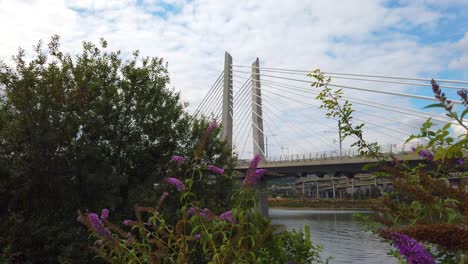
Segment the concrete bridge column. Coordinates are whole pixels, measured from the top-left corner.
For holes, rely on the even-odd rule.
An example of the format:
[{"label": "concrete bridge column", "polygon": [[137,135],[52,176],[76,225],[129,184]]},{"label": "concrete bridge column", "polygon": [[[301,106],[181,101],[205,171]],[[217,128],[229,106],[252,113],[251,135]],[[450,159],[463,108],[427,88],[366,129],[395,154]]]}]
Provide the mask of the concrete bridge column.
[{"label": "concrete bridge column", "polygon": [[232,149],[233,131],[233,92],[232,69],[232,56],[226,52],[225,55],[224,73],[223,96],[222,119],[222,138],[227,142],[228,147]]},{"label": "concrete bridge column", "polygon": [[316,198],[319,199],[320,199],[319,185],[318,181],[315,182],[316,188]]},{"label": "concrete bridge column", "polygon": [[334,180],[333,180],[332,181],[333,198],[335,199],[336,197],[335,182]]},{"label": "concrete bridge column", "polygon": [[262,104],[261,95],[259,59],[257,58],[255,62],[252,65],[252,73],[251,77],[252,81],[252,125],[253,147],[253,151],[255,155],[261,155],[263,161],[265,158],[265,149],[263,129],[263,125]]},{"label": "concrete bridge column", "polygon": [[256,210],[264,216],[269,218],[268,201],[268,194],[266,186],[266,181],[261,181],[257,183],[256,203]]}]

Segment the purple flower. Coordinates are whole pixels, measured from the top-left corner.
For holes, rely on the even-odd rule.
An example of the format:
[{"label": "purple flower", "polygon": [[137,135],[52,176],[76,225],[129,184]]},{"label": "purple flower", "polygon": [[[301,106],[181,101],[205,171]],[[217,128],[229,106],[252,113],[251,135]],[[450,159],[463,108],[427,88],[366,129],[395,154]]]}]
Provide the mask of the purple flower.
[{"label": "purple flower", "polygon": [[136,224],[136,222],[132,220],[127,220],[129,219],[123,221],[123,225],[127,226],[131,226],[135,224]]},{"label": "purple flower", "polygon": [[102,209],[101,215],[101,219],[104,220],[106,220],[108,218],[109,214],[109,210],[105,208],[106,209]]},{"label": "purple flower", "polygon": [[220,174],[224,174],[224,169],[213,165],[208,165],[208,170],[215,173]]},{"label": "purple flower", "polygon": [[93,229],[98,235],[103,237],[110,238],[111,236],[111,232],[107,229],[104,226],[99,218],[97,214],[93,213],[89,213],[87,217],[89,223]]},{"label": "purple flower", "polygon": [[197,233],[199,234],[197,234],[193,237],[196,239],[200,239],[201,238],[201,234]]},{"label": "purple flower", "polygon": [[216,121],[217,120],[213,120],[210,124],[205,131],[204,135],[207,136],[210,134],[211,134],[211,133],[218,125]]},{"label": "purple flower", "polygon": [[160,197],[158,203],[158,208],[160,207],[163,202],[167,197],[169,194],[169,193],[165,191]]},{"label": "purple flower", "polygon": [[192,216],[198,214],[198,212],[201,210],[197,207],[190,207],[188,210],[188,214]]},{"label": "purple flower", "polygon": [[83,223],[82,217],[80,214],[77,218],[77,221],[81,223]]},{"label": "purple flower", "polygon": [[411,147],[411,149],[414,153],[417,149],[416,147]]},{"label": "purple flower", "polygon": [[264,174],[265,174],[267,170],[265,169],[256,169],[254,176],[258,179],[262,178]]},{"label": "purple flower", "polygon": [[233,219],[231,210],[228,211],[223,213],[219,216],[219,218],[220,220],[227,221],[227,222],[234,223],[234,220]]},{"label": "purple flower", "polygon": [[424,158],[425,159],[430,162],[431,161],[434,159],[434,156],[430,151],[425,149],[421,149],[418,154],[419,156]]},{"label": "purple flower", "polygon": [[261,160],[261,156],[259,155],[255,155],[251,162],[248,170],[247,171],[245,178],[243,182],[243,185],[247,187],[255,187],[261,175],[257,174],[257,167]]},{"label": "purple flower", "polygon": [[173,155],[171,159],[173,161],[174,161],[179,164],[183,164],[185,162],[185,158],[181,156],[175,155]]},{"label": "purple flower", "polygon": [[102,240],[97,240],[95,243],[99,246],[103,245],[102,244]]},{"label": "purple flower", "polygon": [[399,233],[392,233],[391,238],[393,241],[394,246],[398,249],[400,254],[405,257],[409,264],[431,264],[435,262],[430,253],[425,250],[424,247],[415,240],[406,235]]},{"label": "purple flower", "polygon": [[462,166],[466,165],[465,164],[465,160],[466,159],[462,158],[456,161],[457,165]]},{"label": "purple flower", "polygon": [[209,221],[210,220],[213,218],[213,214],[208,208],[204,208],[202,212],[201,210],[199,213],[199,216],[205,220]]},{"label": "purple flower", "polygon": [[461,98],[462,100],[462,102],[464,106],[468,106],[468,90],[466,89],[460,89],[462,90],[458,90],[457,93]]},{"label": "purple flower", "polygon": [[130,234],[132,233],[127,233],[126,245],[127,243],[128,245],[132,243],[134,241],[134,237]]},{"label": "purple flower", "polygon": [[178,191],[181,191],[186,189],[186,186],[183,184],[184,183],[176,178],[172,177],[168,178],[166,180],[167,183],[176,187]]},{"label": "purple flower", "polygon": [[191,216],[197,215],[204,219],[208,221],[213,219],[213,213],[207,208],[202,209],[204,210],[200,210],[200,208],[196,207],[190,207],[188,210],[188,214]]}]

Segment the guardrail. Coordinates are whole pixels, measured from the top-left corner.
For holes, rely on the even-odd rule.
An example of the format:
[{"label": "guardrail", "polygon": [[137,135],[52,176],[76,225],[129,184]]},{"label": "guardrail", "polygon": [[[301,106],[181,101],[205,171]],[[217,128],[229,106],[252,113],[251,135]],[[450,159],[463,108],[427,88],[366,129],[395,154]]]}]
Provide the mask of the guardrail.
[{"label": "guardrail", "polygon": [[[266,163],[277,163],[309,161],[316,160],[324,160],[347,159],[354,159],[360,157],[357,149],[347,149],[341,151],[335,150],[320,152],[298,154],[282,155],[278,156],[268,157],[262,162]],[[416,148],[421,145],[415,144],[406,144],[401,147],[393,147],[386,146],[381,148],[383,154],[396,154],[394,155],[403,154],[409,154],[413,152],[412,148]],[[239,165],[245,165],[251,162],[249,160],[242,159],[237,161]],[[391,144],[391,146],[399,146],[395,144]]]}]

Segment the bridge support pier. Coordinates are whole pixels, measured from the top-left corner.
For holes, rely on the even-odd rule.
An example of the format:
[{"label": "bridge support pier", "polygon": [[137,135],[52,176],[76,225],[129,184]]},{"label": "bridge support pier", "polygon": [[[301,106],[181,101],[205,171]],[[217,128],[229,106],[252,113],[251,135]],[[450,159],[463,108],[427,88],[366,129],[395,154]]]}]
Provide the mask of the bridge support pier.
[{"label": "bridge support pier", "polygon": [[266,181],[261,181],[257,183],[256,203],[256,210],[264,216],[269,218],[268,199],[268,195]]},{"label": "bridge support pier", "polygon": [[226,141],[228,146],[232,149],[233,133],[233,92],[232,69],[232,56],[226,52],[225,55],[224,73],[223,94],[222,119],[222,138]]},{"label": "bridge support pier", "polygon": [[262,103],[261,97],[260,74],[260,69],[259,60],[258,57],[252,65],[252,73],[251,77],[252,81],[252,125],[253,147],[253,154],[262,156],[262,160],[265,160],[265,147],[263,126]]},{"label": "bridge support pier", "polygon": [[316,199],[320,199],[319,185],[318,181],[314,182],[317,184],[315,184],[316,186]]},{"label": "bridge support pier", "polygon": [[336,195],[335,182],[336,181],[332,180],[332,185],[333,195],[333,199],[337,198],[336,197]]}]

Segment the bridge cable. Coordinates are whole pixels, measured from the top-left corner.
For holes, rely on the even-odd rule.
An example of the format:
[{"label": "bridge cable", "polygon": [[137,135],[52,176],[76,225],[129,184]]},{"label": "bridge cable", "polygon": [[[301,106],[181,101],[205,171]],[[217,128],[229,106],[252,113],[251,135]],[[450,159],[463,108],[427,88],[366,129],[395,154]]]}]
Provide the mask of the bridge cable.
[{"label": "bridge cable", "polygon": [[215,90],[219,88],[219,83],[222,78],[223,72],[222,72],[218,78],[212,86],[208,92],[205,96],[202,101],[198,106],[194,113],[195,115],[196,116],[201,110],[205,105],[208,99],[211,98],[212,95]]},{"label": "bridge cable", "polygon": [[[367,88],[356,87],[350,86],[338,85],[330,83],[326,85],[333,87],[355,90],[370,92],[374,93],[378,93],[396,96],[400,96],[405,97],[426,100],[435,101],[439,102],[439,100],[434,97],[425,96],[412,94],[393,92],[378,90]],[[291,78],[277,76],[271,75],[253,73],[251,74],[258,75],[263,77],[267,77],[280,79],[293,81],[311,84],[314,82],[310,81]],[[451,99],[450,100],[455,104],[463,104],[463,102]],[[237,72],[246,73],[245,71],[241,71],[233,70],[233,72]],[[321,83],[324,84],[325,86],[325,83]]]},{"label": "bridge cable", "polygon": [[219,101],[219,97],[221,92],[222,94],[222,89],[219,89],[215,91],[205,106],[199,111],[201,114],[202,115],[208,115],[212,114],[213,110],[216,110],[216,105]]},{"label": "bridge cable", "polygon": [[[242,149],[241,155],[243,154],[248,141],[248,138],[247,138]],[[249,132],[247,134],[247,135],[251,134],[252,130],[252,127],[250,126],[249,130],[244,130]]]},{"label": "bridge cable", "polygon": [[[347,73],[327,72],[321,72],[325,74],[330,74],[348,76],[352,76],[369,77],[373,78],[392,79],[408,80],[419,81],[430,81],[433,79],[427,78],[421,78],[407,77],[389,76],[377,75],[355,74]],[[246,66],[242,65],[236,65],[232,64],[233,67],[250,68],[255,68],[271,70],[278,70],[294,72],[300,72],[308,74],[309,73],[313,73],[313,70],[310,71],[306,70],[297,70],[276,68],[266,67]],[[468,84],[468,81],[454,80],[442,79],[438,79],[434,78],[434,80],[438,82],[449,83]]]},{"label": "bridge cable", "polygon": [[[392,108],[389,108],[382,104],[378,105],[372,105],[377,103],[376,102],[372,102],[361,99],[359,99],[352,97],[346,96],[346,98],[342,98],[341,101],[347,100],[354,103],[368,106],[385,110],[409,115],[426,119],[429,118],[443,122],[448,123],[453,123],[447,117],[445,121],[443,116],[431,115],[431,113],[413,110],[411,109],[392,106]],[[285,88],[294,89],[307,93],[310,93],[316,95],[320,93],[313,90],[310,90],[303,87],[295,86],[287,84],[262,79],[262,82],[268,83],[272,85]]]},{"label": "bridge cable", "polygon": [[219,108],[220,108],[220,103],[222,107],[222,100],[219,100],[219,97],[222,95],[223,89],[219,89],[213,97],[211,101],[212,102],[211,105],[204,111],[208,111],[207,112],[206,114],[208,115],[212,114],[216,110]]},{"label": "bridge cable", "polygon": [[[359,109],[355,109],[356,112],[362,113],[366,115],[377,117],[377,118],[382,119],[393,122],[410,127],[418,129],[421,127],[414,125],[406,123],[396,120],[385,117],[380,116],[363,111]],[[282,90],[282,89],[275,87],[273,87],[268,84],[267,83],[267,87],[274,88]],[[293,90],[301,92],[301,91],[304,92],[304,91],[296,89],[293,89]],[[344,100],[346,99],[342,99],[340,100]]]},{"label": "bridge cable", "polygon": [[[234,134],[235,134],[234,138],[234,142],[235,142],[239,134],[236,134],[236,131],[239,132],[238,130],[242,127],[245,122],[244,118],[249,109],[250,108],[244,108],[248,100],[243,100],[240,103],[239,107],[236,107],[235,105],[235,109],[241,109],[236,111],[242,111],[240,115],[240,121],[234,122],[238,124],[240,123],[243,125],[235,125],[234,130]],[[235,98],[235,102],[240,102],[238,101],[242,99],[237,99],[240,98],[245,98],[246,94],[245,91],[247,91],[248,85],[251,82],[249,81],[248,80],[245,87],[239,91],[239,96]]]},{"label": "bridge cable", "polygon": [[[245,107],[245,102],[246,92],[250,83],[250,80],[247,80],[244,84],[240,89],[238,88],[239,91],[236,93],[236,97],[234,99],[233,103],[234,109],[232,110],[238,112],[241,111],[236,109],[243,109],[244,105]],[[234,88],[237,88],[235,85]],[[238,104],[239,106],[239,107],[237,106]]]},{"label": "bridge cable", "polygon": [[[318,140],[323,142],[325,144],[331,146],[333,146],[328,143],[328,142],[323,140],[320,138],[318,138]],[[314,137],[316,136],[313,135],[308,133],[308,131],[309,130],[304,130],[307,131],[306,135],[307,134],[311,136]],[[259,117],[260,117],[254,110],[253,113],[254,113]],[[299,120],[294,117],[295,121],[299,121],[300,122]],[[254,102],[254,105],[255,103],[258,107],[259,106],[258,104]],[[252,93],[252,95],[256,96],[258,95],[256,95]],[[299,130],[301,130],[300,127]],[[312,144],[315,145],[315,143]],[[302,132],[304,132],[303,130]],[[263,134],[263,131],[262,132]]]},{"label": "bridge cable", "polygon": [[[280,97],[287,98],[294,101],[311,106],[318,109],[322,111],[326,111],[323,109],[321,109],[317,106],[309,104],[311,103],[306,103],[302,101],[296,100],[292,98],[287,97],[283,95],[280,95],[276,93],[273,93]],[[356,117],[354,117],[354,119],[359,121],[375,125],[379,127],[382,127],[382,125],[374,123],[370,121],[365,121]],[[387,128],[394,131],[405,135],[409,135],[409,133],[396,130],[390,127],[385,127],[384,125],[384,128]],[[389,134],[379,131],[381,133],[383,133],[387,135],[396,139],[401,140],[401,139],[395,137]],[[286,91],[282,89],[279,90],[281,90],[286,92],[290,92],[291,91]],[[274,87],[270,87],[270,88],[274,88],[278,89],[279,88]],[[366,127],[368,128],[372,130],[370,127]],[[295,94],[294,92],[293,94]],[[302,96],[301,94],[300,96]],[[376,131],[378,131],[377,129]],[[425,138],[424,140],[426,140]],[[265,87],[265,84],[264,85]]]},{"label": "bridge cable", "polygon": [[[276,118],[281,119],[281,117],[277,116],[274,111],[270,111],[273,110],[266,105],[263,106],[269,111],[267,112],[273,114]],[[291,124],[290,127],[294,127],[296,129],[300,132],[304,133],[303,129],[293,124]],[[317,147],[315,143],[306,139],[310,143],[316,147]],[[321,141],[327,145],[332,146],[328,142],[324,141]],[[279,127],[275,123],[271,121],[277,128]],[[304,151],[307,152],[298,145],[296,145]],[[293,141],[296,140],[293,138],[289,138]],[[311,135],[307,131],[306,134]],[[280,130],[281,129],[277,130],[280,131]],[[313,134],[312,137],[314,137]]]},{"label": "bridge cable", "polygon": [[203,101],[199,104],[194,113],[194,115],[195,117],[204,105],[206,102],[206,101],[217,88],[220,80],[222,79],[224,71],[223,70],[215,82],[209,90],[205,96],[202,100]]},{"label": "bridge cable", "polygon": [[[388,129],[406,135],[410,135],[406,132],[403,132],[392,128],[383,126],[369,121],[365,121],[358,118],[354,117],[355,120],[362,122],[371,124]],[[320,109],[319,107],[309,104],[299,100],[284,96],[270,91],[272,93],[276,95],[281,96],[284,98],[287,98],[293,101],[300,102],[318,109],[321,110],[325,111],[324,109]],[[401,138],[398,138],[392,135],[384,133],[384,132],[376,130],[379,132],[383,134],[385,134],[398,140],[401,140]],[[370,129],[369,127],[366,128]]]},{"label": "bridge cable", "polygon": [[[377,79],[364,78],[344,77],[339,75],[335,75],[332,73],[327,73],[329,74],[324,74],[324,77],[329,77],[333,79],[340,79],[351,80],[364,81],[384,83],[404,85],[423,87],[432,87],[432,85],[431,84],[423,83],[405,82],[389,81]],[[270,70],[262,68],[260,68],[261,73],[262,72],[267,72],[284,74],[295,75],[303,76],[304,77],[308,77],[306,73],[293,72],[281,70]],[[454,89],[458,90],[463,89],[468,89],[468,87],[460,86],[455,86],[439,84],[440,88]],[[311,74],[314,72],[308,72]],[[357,75],[355,76],[359,76],[361,75]]]}]

